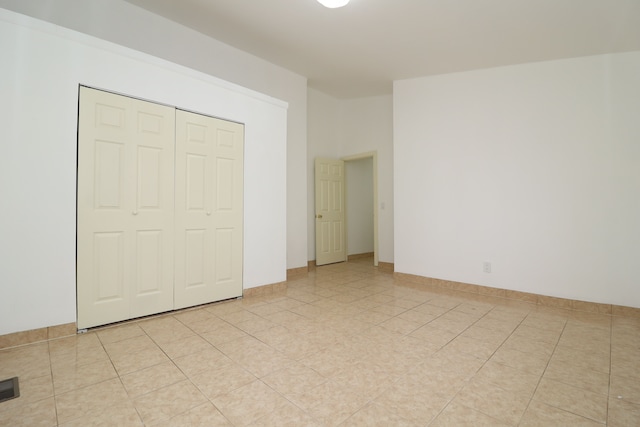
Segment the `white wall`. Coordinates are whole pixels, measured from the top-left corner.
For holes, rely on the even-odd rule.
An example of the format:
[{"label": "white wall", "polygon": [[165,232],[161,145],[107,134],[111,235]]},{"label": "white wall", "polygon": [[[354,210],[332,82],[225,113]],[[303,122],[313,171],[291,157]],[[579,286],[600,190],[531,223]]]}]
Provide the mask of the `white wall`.
[{"label": "white wall", "polygon": [[308,181],[307,185],[308,197],[308,251],[309,260],[315,260],[314,179],[313,164],[315,157],[327,157],[338,158],[376,151],[378,155],[378,210],[379,260],[385,262],[394,262],[393,245],[393,100],[391,96],[381,96],[342,100],[334,98],[313,89],[308,90]]},{"label": "white wall", "polygon": [[[627,53],[536,63],[394,82],[395,270],[400,272],[573,299],[640,307],[640,165],[640,52]],[[484,261],[492,262],[492,273],[482,273]]]},{"label": "white wall", "polygon": [[348,255],[368,253],[374,251],[373,190],[373,158],[369,157],[363,159],[347,161],[345,165],[347,204],[346,208]]},{"label": "white wall", "polygon": [[289,104],[287,121],[287,268],[295,268],[307,265],[307,188],[306,183],[307,169],[307,109],[307,82],[306,78],[227,45],[216,40],[121,0],[0,0],[0,7],[12,10],[152,55],[202,72],[285,101]]},{"label": "white wall", "polygon": [[308,89],[308,118],[307,127],[308,131],[307,142],[307,196],[307,252],[308,260],[315,260],[315,203],[314,172],[314,159],[317,157],[338,158],[338,146],[340,130],[338,126],[339,121],[338,100],[314,89]]},{"label": "white wall", "polygon": [[286,185],[287,126],[286,103],[157,58],[40,21],[0,9],[0,51],[3,57],[0,72],[0,140],[2,151],[0,158],[0,199],[3,205],[0,224],[0,314],[0,334],[74,322],[76,318],[75,280],[76,142],[78,84],[85,84],[245,123],[245,147],[244,288],[282,281],[286,278]]},{"label": "white wall", "polygon": [[377,151],[378,169],[378,216],[379,262],[394,263],[394,209],[393,190],[394,173],[393,150],[393,99],[391,95],[380,96],[341,100],[340,105],[341,134],[338,157],[344,157],[373,151]]}]

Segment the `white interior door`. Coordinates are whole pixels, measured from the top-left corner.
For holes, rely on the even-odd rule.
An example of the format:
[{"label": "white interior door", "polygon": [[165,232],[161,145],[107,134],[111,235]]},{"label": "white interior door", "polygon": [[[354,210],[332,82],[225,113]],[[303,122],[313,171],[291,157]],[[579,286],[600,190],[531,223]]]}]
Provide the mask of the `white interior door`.
[{"label": "white interior door", "polygon": [[78,328],[86,328],[173,309],[173,258],[174,167],[175,109],[118,95],[82,87],[80,93],[78,152],[77,296],[78,300]]},{"label": "white interior door", "polygon": [[316,247],[316,265],[322,265],[346,261],[345,199],[344,188],[345,190],[344,162],[340,160],[321,158],[315,158],[315,175]]},{"label": "white interior door", "polygon": [[178,110],[176,114],[176,212],[175,309],[241,296],[242,292],[243,212],[243,157],[244,125]]}]

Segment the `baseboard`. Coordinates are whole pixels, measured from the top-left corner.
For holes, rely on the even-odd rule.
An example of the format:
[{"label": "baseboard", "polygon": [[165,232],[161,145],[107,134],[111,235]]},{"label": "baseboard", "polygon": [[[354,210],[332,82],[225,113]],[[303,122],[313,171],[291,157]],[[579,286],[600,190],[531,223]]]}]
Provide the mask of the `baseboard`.
[{"label": "baseboard", "polygon": [[281,282],[245,289],[243,291],[243,298],[267,295],[277,292],[282,291],[287,289],[287,281]]},{"label": "baseboard", "polygon": [[287,280],[294,280],[298,278],[304,277],[308,275],[309,269],[307,265],[306,267],[302,267],[289,269],[287,271]]},{"label": "baseboard", "polygon": [[548,296],[537,294],[471,284],[432,278],[404,273],[395,272],[393,276],[408,283],[422,287],[430,287],[453,290],[475,294],[501,298],[534,304],[539,306],[610,315],[616,316],[635,317],[640,318],[640,308],[630,307],[611,304],[598,303]]},{"label": "baseboard", "polygon": [[394,263],[383,262],[379,262],[378,265],[378,269],[381,271],[385,272],[389,272],[393,273],[394,271]]},{"label": "baseboard", "polygon": [[[523,302],[545,307],[556,308],[616,316],[640,318],[640,308],[609,304],[588,302],[577,300],[554,297],[537,294],[464,283],[432,278],[404,273],[394,272],[394,277],[404,282],[400,285],[416,287],[423,289],[427,287],[453,290],[475,294],[501,298]],[[65,324],[0,335],[0,350],[73,335],[77,334],[77,326],[75,322]],[[288,289],[287,281],[242,290],[245,297],[268,295]],[[394,263],[379,262],[379,269],[387,271],[393,271]],[[304,274],[305,267],[293,269],[292,275],[294,278]],[[315,261],[309,261],[309,270],[315,269]]]},{"label": "baseboard", "polygon": [[[394,263],[382,262],[378,262],[378,270],[385,272],[394,272]],[[363,254],[349,255],[348,259],[351,260],[361,258],[369,257],[373,255],[373,253],[366,253],[368,254]],[[308,262],[308,271],[312,271],[317,268],[315,259]],[[357,258],[350,258],[354,256]]]},{"label": "baseboard", "polygon": [[354,254],[348,255],[347,259],[348,261],[365,258],[370,258],[374,256],[374,253],[372,252],[368,252],[366,253]]},{"label": "baseboard", "polygon": [[52,326],[2,335],[0,335],[0,349],[2,349],[30,344],[43,341],[75,335],[77,332],[77,328],[76,323],[70,323],[66,324]]}]

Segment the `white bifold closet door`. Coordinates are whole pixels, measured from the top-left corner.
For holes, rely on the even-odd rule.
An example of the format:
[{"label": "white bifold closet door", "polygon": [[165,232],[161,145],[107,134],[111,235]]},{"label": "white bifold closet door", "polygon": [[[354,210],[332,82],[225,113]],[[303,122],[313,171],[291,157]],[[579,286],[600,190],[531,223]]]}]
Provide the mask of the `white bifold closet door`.
[{"label": "white bifold closet door", "polygon": [[78,133],[77,280],[78,329],[82,329],[242,295],[242,181],[243,125],[180,111],[173,108],[81,86]]},{"label": "white bifold closet door", "polygon": [[242,292],[243,196],[243,125],[193,113],[176,110],[176,168],[175,309],[239,296]]}]

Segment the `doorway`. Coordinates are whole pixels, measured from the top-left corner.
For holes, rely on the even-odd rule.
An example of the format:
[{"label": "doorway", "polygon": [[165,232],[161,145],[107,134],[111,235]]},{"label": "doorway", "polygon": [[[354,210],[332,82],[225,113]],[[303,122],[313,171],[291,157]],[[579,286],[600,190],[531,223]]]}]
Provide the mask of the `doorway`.
[{"label": "doorway", "polygon": [[[337,159],[325,158],[315,158],[315,230],[316,262],[317,266],[347,261],[349,253],[356,254],[359,246],[365,240],[373,240],[373,265],[378,267],[378,216],[377,212],[378,200],[377,152],[367,152]],[[354,210],[369,212],[368,226],[360,227],[357,211],[351,220],[356,230],[353,234],[351,244],[354,249],[349,250],[348,233],[349,225],[346,217],[350,202],[359,208]],[[363,198],[356,183],[352,187],[351,192],[347,190],[348,177],[344,177],[348,168],[358,172],[358,181],[369,180],[366,186],[367,196]],[[363,238],[363,233],[372,233],[368,236]],[[368,203],[369,208],[361,206]]]},{"label": "doorway", "polygon": [[377,152],[369,152],[341,158],[345,165],[346,183],[345,187],[346,209],[346,227],[347,259],[349,255],[373,252],[373,265],[378,267],[378,216],[377,211],[378,201],[377,168]]}]

